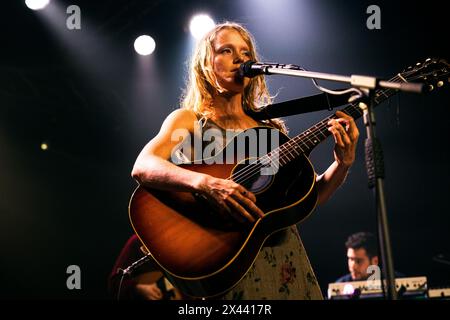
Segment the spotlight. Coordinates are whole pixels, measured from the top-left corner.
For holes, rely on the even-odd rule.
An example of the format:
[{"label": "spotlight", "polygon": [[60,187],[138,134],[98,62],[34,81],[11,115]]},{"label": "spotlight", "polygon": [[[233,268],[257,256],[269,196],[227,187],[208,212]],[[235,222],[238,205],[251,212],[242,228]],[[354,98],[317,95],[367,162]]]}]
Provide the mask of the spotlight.
[{"label": "spotlight", "polygon": [[141,35],[135,40],[134,45],[135,50],[138,54],[143,55],[149,55],[153,53],[155,49],[156,45],[156,44],[153,38],[147,35]]},{"label": "spotlight", "polygon": [[47,142],[42,142],[40,146],[41,150],[44,151],[48,150],[49,147]]},{"label": "spotlight", "polygon": [[25,0],[25,3],[28,8],[34,10],[40,10],[44,8],[49,4],[50,0]]},{"label": "spotlight", "polygon": [[205,14],[195,15],[191,20],[190,25],[190,31],[193,37],[197,39],[201,38],[216,25],[212,18]]}]

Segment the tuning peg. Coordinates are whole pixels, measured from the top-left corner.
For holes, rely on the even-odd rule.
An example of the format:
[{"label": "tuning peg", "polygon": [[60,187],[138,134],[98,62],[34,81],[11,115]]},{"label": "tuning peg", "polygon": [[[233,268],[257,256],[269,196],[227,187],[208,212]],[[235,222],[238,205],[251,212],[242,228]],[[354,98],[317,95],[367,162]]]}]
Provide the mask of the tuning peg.
[{"label": "tuning peg", "polygon": [[434,90],[434,86],[430,84],[428,86],[428,91],[430,91],[430,92]]},{"label": "tuning peg", "polygon": [[439,81],[438,83],[437,81],[437,87],[439,88],[443,86],[444,84],[444,82],[443,81]]}]

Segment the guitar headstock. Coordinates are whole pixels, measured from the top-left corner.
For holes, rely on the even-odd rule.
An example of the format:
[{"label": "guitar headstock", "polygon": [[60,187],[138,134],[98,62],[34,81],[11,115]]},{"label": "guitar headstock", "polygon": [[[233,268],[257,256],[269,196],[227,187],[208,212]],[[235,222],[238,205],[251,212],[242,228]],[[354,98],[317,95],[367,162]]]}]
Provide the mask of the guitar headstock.
[{"label": "guitar headstock", "polygon": [[428,58],[423,62],[409,67],[400,74],[401,76],[409,82],[420,82],[425,84],[425,90],[429,92],[437,88],[443,87],[446,83],[450,83],[450,64],[444,59],[432,58]]}]

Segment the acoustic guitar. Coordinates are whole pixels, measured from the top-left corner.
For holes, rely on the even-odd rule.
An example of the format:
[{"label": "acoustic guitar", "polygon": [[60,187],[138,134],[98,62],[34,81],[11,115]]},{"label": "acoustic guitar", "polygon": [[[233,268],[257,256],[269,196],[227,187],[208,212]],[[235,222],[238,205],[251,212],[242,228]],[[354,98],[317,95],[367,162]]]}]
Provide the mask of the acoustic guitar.
[{"label": "acoustic guitar", "polygon": [[[192,297],[215,297],[225,293],[236,285],[245,275],[255,260],[266,239],[273,233],[298,223],[307,218],[315,208],[317,202],[316,175],[308,156],[312,149],[331,135],[327,128],[328,121],[336,116],[332,115],[291,139],[282,133],[273,134],[273,128],[259,127],[243,131],[228,143],[225,148],[211,159],[200,163],[193,162],[179,165],[183,168],[225,179],[230,179],[241,184],[256,195],[256,204],[266,215],[250,225],[225,223],[200,195],[187,192],[164,191],[140,186],[134,191],[129,204],[129,217],[135,232],[171,283],[185,294]],[[389,80],[393,82],[421,82],[427,85],[428,92],[440,86],[449,80],[449,64],[443,59],[427,59],[426,61],[409,68]],[[376,90],[374,101],[376,105],[391,97],[396,91],[388,89]],[[361,117],[363,112],[357,103],[352,103],[342,110],[356,119]],[[260,145],[275,147],[262,156],[255,157],[247,150]],[[237,144],[246,140],[246,153],[241,157],[237,157]],[[230,154],[235,156],[229,161],[222,161]],[[274,135],[279,140],[273,143]],[[276,168],[270,175],[270,168]]]}]

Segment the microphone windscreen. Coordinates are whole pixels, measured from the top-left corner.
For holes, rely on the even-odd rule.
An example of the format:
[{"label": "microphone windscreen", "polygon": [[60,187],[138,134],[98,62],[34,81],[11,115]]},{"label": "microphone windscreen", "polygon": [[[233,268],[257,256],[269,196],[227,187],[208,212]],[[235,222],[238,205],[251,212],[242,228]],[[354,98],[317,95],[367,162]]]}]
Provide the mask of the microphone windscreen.
[{"label": "microphone windscreen", "polygon": [[251,66],[257,62],[250,60],[246,62],[241,64],[239,68],[239,75],[242,77],[246,77],[251,78],[256,76],[261,73],[258,73],[258,70],[253,70]]}]

